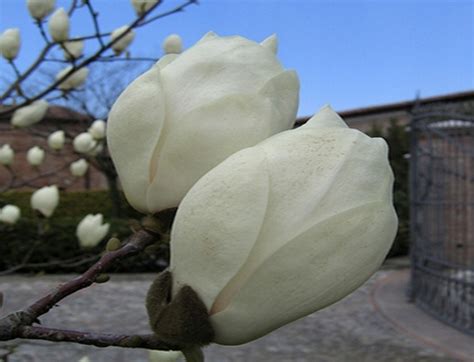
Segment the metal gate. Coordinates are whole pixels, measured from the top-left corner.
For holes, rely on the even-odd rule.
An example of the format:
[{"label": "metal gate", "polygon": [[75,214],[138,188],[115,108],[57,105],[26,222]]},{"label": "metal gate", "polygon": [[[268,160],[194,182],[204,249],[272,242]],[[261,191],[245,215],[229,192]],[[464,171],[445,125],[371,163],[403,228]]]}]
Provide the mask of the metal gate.
[{"label": "metal gate", "polygon": [[412,275],[410,289],[410,297],[417,305],[437,318],[463,331],[474,335],[474,117],[454,114],[428,113],[415,116],[411,122],[410,171],[410,207]]}]

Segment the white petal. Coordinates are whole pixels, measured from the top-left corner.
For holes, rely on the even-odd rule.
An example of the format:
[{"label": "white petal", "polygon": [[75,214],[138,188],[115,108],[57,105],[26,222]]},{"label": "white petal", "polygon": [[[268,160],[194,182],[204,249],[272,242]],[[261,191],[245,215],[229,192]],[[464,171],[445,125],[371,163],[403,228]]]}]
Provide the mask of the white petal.
[{"label": "white petal", "polygon": [[240,37],[229,37],[225,38],[217,37],[189,49],[183,53],[162,71],[163,86],[166,91],[170,107],[167,116],[175,120],[179,119],[192,110],[203,105],[232,94],[250,94],[259,92],[266,82],[284,70],[275,56],[253,42]]},{"label": "white petal", "polygon": [[[247,151],[243,150],[237,155],[231,156],[224,167],[214,169],[204,176],[188,194],[179,208],[173,229],[170,267],[175,281],[184,280],[193,287],[209,309],[219,292],[237,272],[248,256],[260,232],[260,225],[264,217],[267,204],[269,181],[264,171],[266,166],[264,157],[247,157]],[[231,171],[235,176],[231,179],[224,177]],[[179,290],[179,282],[172,288],[175,293]],[[201,212],[204,205],[208,212]],[[199,269],[199,273],[191,272]],[[176,258],[180,263],[175,263]]]},{"label": "white petal", "polygon": [[[157,166],[154,170],[154,177],[147,193],[148,209],[153,210],[161,210],[171,207],[176,207],[179,202],[200,177],[227,157],[239,150],[254,145],[277,131],[273,128],[279,125],[273,125],[273,108],[271,102],[258,95],[240,95],[226,97],[194,110],[175,122],[163,131],[162,142],[155,151],[155,159],[152,163]],[[280,126],[279,131],[286,129]]]},{"label": "white petal", "polygon": [[282,248],[257,269],[245,285],[237,294],[226,310],[210,317],[216,333],[216,342],[220,344],[241,344],[257,338],[287,323],[320,309],[342,298],[361,285],[379,267],[391,245],[385,240],[393,240],[397,227],[397,218],[393,208],[385,202],[378,202],[364,205],[338,214],[315,225],[305,233],[300,235]]},{"label": "white petal", "polygon": [[321,110],[308,120],[304,127],[310,127],[314,128],[316,127],[320,128],[337,127],[347,128],[348,126],[340,116],[332,109],[330,105],[326,105],[320,109]]},{"label": "white petal", "polygon": [[150,165],[154,150],[159,139],[165,120],[165,100],[161,84],[159,68],[153,67],[134,81],[120,96],[110,111],[107,126],[107,137],[109,149],[118,172],[126,196],[131,205],[140,211],[147,212],[146,193],[150,179]]},{"label": "white petal", "polygon": [[215,32],[211,31],[210,31],[204,35],[196,44],[199,44],[213,39],[219,37]]},{"label": "white petal", "polygon": [[280,124],[276,125],[279,129],[291,129],[296,119],[299,97],[299,80],[295,71],[285,71],[269,79],[260,92],[263,95],[267,97],[272,101],[275,111],[278,115],[275,120],[275,125],[278,120]]},{"label": "white petal", "polygon": [[264,47],[270,50],[272,53],[277,54],[278,48],[278,39],[276,34],[273,34],[261,42],[260,44]]}]

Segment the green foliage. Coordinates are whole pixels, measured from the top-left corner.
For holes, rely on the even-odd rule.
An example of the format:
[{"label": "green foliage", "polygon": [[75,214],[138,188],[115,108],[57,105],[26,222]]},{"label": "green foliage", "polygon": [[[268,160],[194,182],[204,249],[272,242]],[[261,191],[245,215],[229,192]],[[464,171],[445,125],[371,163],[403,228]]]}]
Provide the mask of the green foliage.
[{"label": "green foliage", "polygon": [[[98,259],[93,257],[99,255],[104,251],[108,238],[115,237],[123,240],[132,233],[130,226],[133,219],[138,219],[142,216],[128,206],[126,210],[128,218],[120,219],[112,218],[113,208],[106,191],[95,191],[91,192],[61,192],[60,203],[53,216],[50,220],[40,220],[31,209],[30,204],[31,192],[9,192],[1,195],[1,204],[10,203],[19,206],[22,212],[22,216],[18,223],[14,225],[0,224],[0,272],[21,265],[26,255],[31,252],[27,267],[23,268],[18,272],[46,272],[50,273],[83,272]],[[85,250],[80,248],[76,235],[76,226],[87,213],[103,213],[104,221],[111,224],[109,235],[97,247]],[[115,272],[157,272],[163,269],[168,259],[168,247],[159,247],[148,253],[142,253],[134,257],[128,258],[120,262]],[[38,225],[43,225],[43,235],[38,237]]]},{"label": "green foliage", "polygon": [[405,155],[409,154],[409,135],[405,129],[405,127],[398,124],[396,119],[392,119],[388,128],[384,131],[379,127],[373,125],[371,130],[368,134],[372,137],[383,137],[389,145],[389,160],[395,176],[394,189],[394,204],[399,220],[399,226],[396,238],[389,253],[388,257],[407,255],[409,251],[409,163]]}]

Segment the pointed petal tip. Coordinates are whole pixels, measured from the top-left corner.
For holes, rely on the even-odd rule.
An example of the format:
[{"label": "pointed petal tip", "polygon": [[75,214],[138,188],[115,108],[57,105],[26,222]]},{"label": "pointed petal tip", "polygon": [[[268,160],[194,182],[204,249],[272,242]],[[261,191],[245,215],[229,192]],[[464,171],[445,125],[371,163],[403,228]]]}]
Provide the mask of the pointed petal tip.
[{"label": "pointed petal tip", "polygon": [[310,127],[328,128],[339,127],[348,128],[347,124],[344,121],[333,109],[329,104],[325,104],[319,111],[308,120],[307,125]]},{"label": "pointed petal tip", "polygon": [[216,33],[212,31],[209,31],[200,39],[195,43],[198,44],[214,39],[219,37],[220,36]]},{"label": "pointed petal tip", "polygon": [[275,54],[277,53],[278,49],[278,38],[276,34],[272,34],[261,42],[260,45],[270,50]]}]

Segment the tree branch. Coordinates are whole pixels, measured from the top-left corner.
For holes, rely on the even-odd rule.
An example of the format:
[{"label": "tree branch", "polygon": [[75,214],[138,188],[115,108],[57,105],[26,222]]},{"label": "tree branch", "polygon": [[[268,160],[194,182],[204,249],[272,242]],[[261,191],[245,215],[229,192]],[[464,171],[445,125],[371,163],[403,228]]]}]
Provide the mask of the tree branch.
[{"label": "tree branch", "polygon": [[150,349],[171,350],[173,346],[166,344],[158,339],[154,334],[136,335],[109,334],[93,332],[85,332],[70,330],[65,330],[41,327],[33,326],[22,326],[17,329],[18,338],[53,341],[56,342],[70,342],[101,347],[114,346],[128,348],[143,348]]},{"label": "tree branch", "polygon": [[96,263],[83,274],[61,285],[23,310],[8,315],[0,319],[0,341],[5,341],[17,338],[24,339],[36,339],[54,341],[65,341],[98,346],[102,347],[111,346],[157,349],[168,350],[175,348],[160,341],[153,334],[141,335],[123,335],[64,330],[33,326],[32,325],[39,322],[38,318],[47,313],[59,302],[70,295],[93,284],[99,275],[103,273],[117,261],[123,258],[137,254],[157,240],[157,235],[144,230],[140,230],[131,236],[126,244],[116,251],[108,252]]}]

